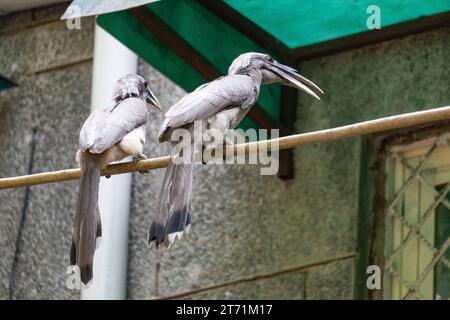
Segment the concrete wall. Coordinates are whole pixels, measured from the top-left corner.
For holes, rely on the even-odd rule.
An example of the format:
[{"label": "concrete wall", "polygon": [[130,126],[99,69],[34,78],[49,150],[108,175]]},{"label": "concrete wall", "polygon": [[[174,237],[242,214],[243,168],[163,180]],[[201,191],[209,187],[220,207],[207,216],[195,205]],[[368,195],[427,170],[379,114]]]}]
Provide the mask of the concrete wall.
[{"label": "concrete wall", "polygon": [[[0,92],[0,177],[27,174],[31,153],[32,129],[37,128],[35,154],[33,164],[35,173],[76,167],[75,157],[80,126],[89,114],[94,22],[93,18],[82,20],[82,30],[68,30],[64,22],[58,20],[66,5],[24,12],[0,18],[0,73],[15,80],[20,87]],[[9,277],[15,250],[20,218],[23,208],[27,204],[26,216],[19,245],[17,270],[14,275],[14,298],[42,298],[61,299],[78,298],[80,293],[66,289],[66,272],[71,239],[71,228],[78,187],[77,181],[30,187],[28,200],[25,199],[25,188],[0,191],[0,299],[8,298]]]},{"label": "concrete wall", "polygon": [[[164,171],[157,170],[145,175],[134,174],[130,229],[128,299],[140,299],[168,297],[192,298],[277,299],[352,298],[354,282],[366,279],[355,279],[355,262],[359,189],[360,138],[307,146],[295,150],[296,180],[282,181],[275,176],[260,176],[258,166],[198,166],[195,170],[192,231],[160,257],[146,247],[145,241],[146,233],[157,205],[156,201]],[[33,128],[38,128],[34,167],[36,172],[74,167],[79,129],[89,112],[89,104],[92,61],[93,19],[83,19],[81,31],[70,31],[58,19],[64,7],[57,7],[20,13],[0,18],[0,73],[19,82],[20,87],[0,93],[0,177],[26,174],[30,157],[30,144]],[[450,103],[449,84],[450,49],[448,43],[449,29],[443,29],[301,63],[301,71],[325,89],[326,97],[319,103],[303,95],[299,97],[297,130],[303,132],[409,111],[427,108]],[[78,298],[78,293],[65,288],[72,219],[77,191],[77,181],[30,187],[27,213],[20,244],[14,290],[14,298]],[[11,268],[20,215],[25,203],[25,188],[0,191],[0,298],[8,298],[8,278]],[[139,72],[147,78],[163,105],[167,108],[185,93],[146,63],[140,62]],[[167,154],[167,146],[156,144],[154,132],[149,137],[145,153],[150,157]],[[161,115],[152,111],[154,129],[160,124]]]}]

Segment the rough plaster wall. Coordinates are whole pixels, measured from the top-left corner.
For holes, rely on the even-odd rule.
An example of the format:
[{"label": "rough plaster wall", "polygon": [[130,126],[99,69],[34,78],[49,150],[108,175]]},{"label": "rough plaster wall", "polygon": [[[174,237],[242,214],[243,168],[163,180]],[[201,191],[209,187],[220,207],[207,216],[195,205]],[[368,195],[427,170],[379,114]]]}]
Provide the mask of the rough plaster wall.
[{"label": "rough plaster wall", "polygon": [[[83,19],[81,30],[69,30],[59,19],[64,10],[66,5],[24,12],[0,18],[0,72],[18,83],[18,88],[0,91],[0,177],[26,174],[30,157],[30,144],[33,128],[37,129],[37,139],[33,166],[35,172],[41,172],[76,167],[75,157],[80,126],[89,113],[94,19]],[[30,187],[27,213],[20,244],[17,269],[15,274],[14,299],[58,299],[79,298],[79,292],[68,290],[65,285],[71,234],[71,228],[78,185],[76,181],[35,186]],[[0,191],[0,299],[8,298],[8,280],[12,264],[19,221],[25,200],[25,188]]]}]

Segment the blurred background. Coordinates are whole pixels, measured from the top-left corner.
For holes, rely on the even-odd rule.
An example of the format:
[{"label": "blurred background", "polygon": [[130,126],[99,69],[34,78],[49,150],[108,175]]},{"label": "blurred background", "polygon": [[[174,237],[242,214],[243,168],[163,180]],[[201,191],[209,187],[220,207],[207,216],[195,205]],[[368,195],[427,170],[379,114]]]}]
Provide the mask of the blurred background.
[{"label": "blurred background", "polygon": [[[211,299],[450,299],[450,203],[450,148],[448,141],[449,122],[445,119],[437,123],[374,135],[310,145],[279,153],[280,174],[261,177],[258,165],[217,165],[197,166],[194,180],[193,221],[191,232],[160,255],[146,246],[146,234],[155,211],[164,169],[145,174],[127,174],[102,181],[100,207],[105,226],[101,247],[96,254],[94,285],[80,294],[67,272],[72,226],[79,181],[69,181],[0,191],[0,299],[152,299],[156,298]],[[197,86],[227,72],[228,66],[237,55],[247,51],[268,52],[281,62],[295,67],[326,91],[321,102],[279,86],[265,86],[255,109],[242,123],[242,128],[281,128],[281,135],[313,131],[392,115],[450,105],[450,3],[444,0],[316,1],[185,1],[73,1],[41,0],[26,1],[0,0],[0,178],[76,167],[75,155],[81,126],[94,107],[106,107],[112,99],[112,87],[119,75],[137,72],[146,78],[165,110]],[[156,133],[163,115],[150,109],[152,120],[145,153],[149,158],[169,154],[168,146],[157,144]],[[367,287],[368,266],[380,267],[380,288]],[[68,20],[59,19],[67,11]]]}]

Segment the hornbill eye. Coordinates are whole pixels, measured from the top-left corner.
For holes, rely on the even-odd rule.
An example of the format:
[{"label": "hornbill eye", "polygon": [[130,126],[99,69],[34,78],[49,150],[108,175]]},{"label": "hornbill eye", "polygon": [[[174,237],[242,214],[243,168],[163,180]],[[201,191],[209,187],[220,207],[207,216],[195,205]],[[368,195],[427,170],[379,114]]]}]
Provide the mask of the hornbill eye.
[{"label": "hornbill eye", "polygon": [[274,60],[271,56],[265,56],[265,60],[267,60],[267,61],[272,63]]},{"label": "hornbill eye", "polygon": [[148,85],[147,81],[144,81],[143,85],[145,86],[143,87],[147,87]]}]

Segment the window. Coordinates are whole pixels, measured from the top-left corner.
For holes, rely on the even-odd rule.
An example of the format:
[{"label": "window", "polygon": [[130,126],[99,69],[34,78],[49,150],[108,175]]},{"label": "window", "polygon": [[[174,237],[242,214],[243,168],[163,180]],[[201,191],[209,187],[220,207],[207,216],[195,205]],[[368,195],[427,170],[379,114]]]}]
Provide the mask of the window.
[{"label": "window", "polygon": [[388,299],[450,299],[450,158],[449,134],[405,145],[391,147],[387,160],[387,176],[385,220],[386,218],[384,297]]}]

